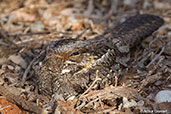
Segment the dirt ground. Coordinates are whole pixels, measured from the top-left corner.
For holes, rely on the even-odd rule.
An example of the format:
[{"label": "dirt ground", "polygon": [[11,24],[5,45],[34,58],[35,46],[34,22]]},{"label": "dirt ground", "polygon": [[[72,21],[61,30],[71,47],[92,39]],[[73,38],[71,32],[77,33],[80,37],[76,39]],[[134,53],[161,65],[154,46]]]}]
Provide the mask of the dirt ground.
[{"label": "dirt ground", "polygon": [[[0,96],[0,114],[7,114],[36,113],[38,114],[43,113],[66,114],[99,113],[110,114],[155,113],[171,113],[171,42],[171,0],[0,0]],[[166,23],[144,41],[141,43],[143,50],[139,51],[137,48],[134,58],[129,70],[118,83],[118,86],[108,86],[101,90],[89,90],[88,92],[74,98],[71,98],[66,101],[60,98],[52,99],[40,94],[37,88],[34,77],[34,71],[32,68],[32,64],[37,60],[35,59],[49,42],[56,39],[58,40],[68,38],[91,39],[102,34],[105,30],[114,26],[124,21],[129,17],[137,14],[150,14],[160,16]],[[167,99],[162,102],[159,92],[164,91],[167,91],[161,96]],[[170,95],[170,99],[166,97]]]}]

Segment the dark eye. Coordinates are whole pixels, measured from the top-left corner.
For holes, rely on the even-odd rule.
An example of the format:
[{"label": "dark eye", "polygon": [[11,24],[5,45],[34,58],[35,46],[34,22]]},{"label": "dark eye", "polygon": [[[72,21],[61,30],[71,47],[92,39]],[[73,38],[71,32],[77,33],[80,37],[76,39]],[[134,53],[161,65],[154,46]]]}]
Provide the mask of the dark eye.
[{"label": "dark eye", "polygon": [[79,52],[75,52],[70,55],[71,56],[79,55]]}]

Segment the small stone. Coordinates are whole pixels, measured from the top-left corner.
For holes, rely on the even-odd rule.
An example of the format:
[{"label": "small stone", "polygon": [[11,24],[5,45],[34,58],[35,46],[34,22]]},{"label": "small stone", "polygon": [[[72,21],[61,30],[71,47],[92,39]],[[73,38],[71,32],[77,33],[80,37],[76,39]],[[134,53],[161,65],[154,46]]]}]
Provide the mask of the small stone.
[{"label": "small stone", "polygon": [[171,102],[171,90],[161,90],[163,91],[159,91],[155,97],[155,102],[158,103],[167,102]]},{"label": "small stone", "polygon": [[8,69],[10,70],[14,70],[14,67],[11,65],[7,65]]}]

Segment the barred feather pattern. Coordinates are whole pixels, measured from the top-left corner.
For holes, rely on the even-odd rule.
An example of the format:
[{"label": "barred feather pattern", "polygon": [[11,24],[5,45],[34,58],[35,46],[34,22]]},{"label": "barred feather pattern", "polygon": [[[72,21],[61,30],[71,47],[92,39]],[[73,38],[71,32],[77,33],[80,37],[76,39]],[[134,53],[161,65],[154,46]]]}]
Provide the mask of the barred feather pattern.
[{"label": "barred feather pattern", "polygon": [[99,77],[103,80],[99,84],[98,88],[103,88],[107,84],[109,85],[114,83],[113,78],[113,73],[119,69],[121,65],[127,68],[127,63],[130,59],[130,49],[138,44],[148,36],[158,29],[164,22],[160,17],[152,15],[146,14],[138,14],[129,18],[124,22],[118,25],[114,28],[102,35],[93,39],[89,40],[67,39],[52,41],[48,46],[46,52],[46,59],[42,62],[42,66],[37,65],[33,66],[35,71],[40,93],[48,96],[52,96],[54,94],[61,94],[64,98],[84,92],[91,83],[92,83],[96,76],[96,70],[99,70]]}]

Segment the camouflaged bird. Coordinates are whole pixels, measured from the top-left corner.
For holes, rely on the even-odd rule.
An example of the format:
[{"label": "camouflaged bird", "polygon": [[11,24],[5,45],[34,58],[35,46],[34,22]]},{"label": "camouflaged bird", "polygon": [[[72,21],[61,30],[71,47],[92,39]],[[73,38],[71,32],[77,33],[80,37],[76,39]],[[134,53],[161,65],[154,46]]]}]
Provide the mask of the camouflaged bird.
[{"label": "camouflaged bird", "polygon": [[146,14],[138,14],[134,16],[129,18],[125,22],[118,24],[115,28],[108,31],[104,33],[104,34],[93,39],[87,40],[67,39],[52,41],[48,46],[46,50],[45,58],[41,61],[43,65],[34,65],[33,67],[35,71],[36,76],[40,93],[50,97],[54,94],[62,95],[65,98],[72,96],[78,95],[86,90],[92,83],[96,77],[96,71],[99,70],[98,77],[101,78],[97,85],[92,88],[99,89],[103,88],[107,85],[114,84],[114,73],[118,73],[120,69],[128,67],[128,63],[130,60],[130,49],[137,45],[144,39],[158,29],[164,22],[160,17],[152,15]]}]

